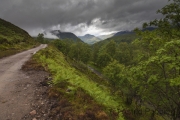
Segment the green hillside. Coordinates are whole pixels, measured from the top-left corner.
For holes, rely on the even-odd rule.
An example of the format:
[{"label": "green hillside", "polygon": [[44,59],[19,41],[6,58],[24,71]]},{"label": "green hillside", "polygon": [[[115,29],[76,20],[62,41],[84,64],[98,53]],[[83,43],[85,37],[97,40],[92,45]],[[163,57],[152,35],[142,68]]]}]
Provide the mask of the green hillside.
[{"label": "green hillside", "polygon": [[92,44],[96,43],[100,41],[101,41],[103,40],[93,35],[87,34],[83,36],[79,36],[80,39],[84,42],[88,44]]},{"label": "green hillside", "polygon": [[27,32],[20,28],[16,26],[11,23],[4,20],[0,18],[0,58],[6,56],[13,54],[26,49],[31,48],[34,44],[35,46],[35,42],[34,40]]},{"label": "green hillside", "polygon": [[93,45],[97,46],[95,45],[101,45],[99,46],[106,44],[112,40],[117,43],[126,42],[126,43],[130,43],[134,40],[135,40],[137,36],[135,35],[137,34],[123,34],[125,35],[115,36],[114,36],[110,38],[104,40],[96,43]]},{"label": "green hillside", "polygon": [[135,34],[124,34],[126,35],[115,36],[99,42],[92,45],[91,48],[92,50],[91,65],[101,67],[103,67],[109,64],[110,61],[116,60],[127,65],[133,64],[132,58],[135,57],[133,53],[133,51],[137,49],[137,46],[135,45],[130,44],[136,39],[139,37]]},{"label": "green hillside", "polygon": [[[89,45],[83,42],[78,42],[71,40],[54,40],[48,42],[48,47],[37,52],[30,61],[33,63],[28,66],[42,68],[50,74],[48,83],[50,86],[47,92],[49,98],[51,98],[58,103],[49,109],[48,114],[57,117],[51,119],[57,119],[68,120],[72,118],[75,120],[180,120],[180,39],[180,13],[180,0],[172,0],[172,2],[161,9],[157,11],[165,17],[159,20],[156,19],[148,23],[144,23],[142,27],[147,29],[147,27],[152,26],[156,28],[152,30],[145,30],[135,29],[133,34],[126,34],[113,37],[97,43],[93,45]],[[27,33],[11,24],[1,20],[3,23],[1,26],[1,45],[0,50],[6,51],[11,50],[22,50],[26,48],[25,45],[28,47],[32,46],[34,42]],[[44,40],[43,35],[36,39]]]},{"label": "green hillside", "polygon": [[[86,111],[90,110],[94,110],[92,111],[93,113],[94,119],[99,120],[103,120],[101,119],[107,120],[114,119],[123,120],[123,116],[121,111],[123,108],[122,100],[117,98],[117,96],[113,95],[112,96],[111,88],[105,85],[105,81],[101,79],[94,74],[79,62],[70,60],[61,52],[54,47],[50,46],[49,47],[44,49],[40,51],[35,55],[33,59],[37,61],[38,61],[39,64],[43,65],[45,69],[49,71],[52,75],[53,77],[52,86],[54,87],[53,90],[56,94],[61,94],[60,99],[64,98],[64,97],[72,104],[72,108],[76,110],[71,114],[75,114],[75,116],[80,116],[89,117],[87,116],[86,115]],[[71,91],[67,93],[67,89]],[[113,116],[111,112],[115,112]],[[100,114],[104,112],[104,115]],[[100,107],[97,109],[98,105]],[[76,97],[76,96],[80,96],[81,97]],[[101,118],[101,117],[105,117],[106,118]],[[82,71],[79,70],[81,69]]]}]

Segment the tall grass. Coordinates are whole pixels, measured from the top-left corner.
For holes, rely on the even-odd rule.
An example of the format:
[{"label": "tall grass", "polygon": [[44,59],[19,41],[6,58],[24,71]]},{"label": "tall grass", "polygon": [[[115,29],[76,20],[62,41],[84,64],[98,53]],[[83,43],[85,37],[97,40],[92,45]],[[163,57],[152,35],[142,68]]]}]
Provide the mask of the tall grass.
[{"label": "tall grass", "polygon": [[[86,91],[87,95],[88,94],[95,100],[100,104],[101,104],[107,108],[115,111],[118,112],[118,110],[122,110],[123,105],[122,107],[121,101],[116,100],[116,98],[110,94],[110,93],[106,87],[99,87],[101,86],[97,83],[93,81],[89,80],[89,78],[84,74],[75,69],[76,68],[71,67],[65,59],[64,55],[56,49],[52,47],[45,48],[47,49],[42,50],[35,55],[34,58],[45,67],[48,71],[52,73],[53,77],[53,84],[57,84],[63,81],[67,81],[68,82],[74,86],[79,87]],[[123,120],[123,117],[121,112],[119,112],[119,116],[118,120]]]}]

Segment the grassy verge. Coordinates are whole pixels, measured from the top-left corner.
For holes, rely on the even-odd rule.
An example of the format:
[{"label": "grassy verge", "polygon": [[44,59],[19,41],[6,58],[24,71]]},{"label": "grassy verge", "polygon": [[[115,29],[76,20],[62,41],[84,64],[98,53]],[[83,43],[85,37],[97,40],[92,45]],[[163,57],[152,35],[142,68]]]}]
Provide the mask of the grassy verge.
[{"label": "grassy verge", "polygon": [[24,51],[37,46],[40,45],[38,43],[28,44],[22,43],[24,44],[12,45],[14,46],[6,45],[0,45],[0,58],[6,57],[12,55],[13,55],[20,52]]},{"label": "grassy verge", "polygon": [[[111,95],[110,91],[107,87],[103,86],[103,87],[99,84],[98,83],[91,80],[88,76],[77,70],[68,63],[65,58],[64,55],[53,47],[49,47],[43,50],[42,50],[35,55],[34,58],[45,67],[45,69],[49,71],[52,74],[53,78],[52,84],[55,86],[61,85],[64,83],[68,83],[68,87],[70,88],[65,88],[71,91],[76,91],[72,93],[75,94],[78,89],[79,91],[79,89],[83,91],[100,105],[103,106],[106,111],[108,111],[108,114],[111,115],[112,113],[116,114],[118,120],[122,120],[124,119],[122,114],[121,112],[123,108],[123,106],[122,101],[118,100],[112,95]],[[62,91],[60,87],[58,88],[58,86],[56,90]],[[113,119],[115,118],[110,118]]]}]

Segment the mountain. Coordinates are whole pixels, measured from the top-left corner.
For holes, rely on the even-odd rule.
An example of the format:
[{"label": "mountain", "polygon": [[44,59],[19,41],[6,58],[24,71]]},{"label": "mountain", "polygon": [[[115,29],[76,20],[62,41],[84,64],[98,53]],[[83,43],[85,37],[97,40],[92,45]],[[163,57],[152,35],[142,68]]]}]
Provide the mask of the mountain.
[{"label": "mountain", "polygon": [[118,36],[128,34],[133,34],[135,32],[131,31],[119,31],[121,32],[116,32],[118,33],[114,34],[114,36]]},{"label": "mountain", "polygon": [[[71,39],[75,41],[80,41],[80,39],[74,34],[70,32],[62,32],[59,30],[53,30],[49,32],[56,37],[58,37],[60,39]],[[47,34],[47,33],[46,32],[46,34]]]},{"label": "mountain", "polygon": [[103,40],[93,35],[87,34],[83,36],[79,36],[80,39],[86,43],[91,44],[92,44],[96,43]]},{"label": "mountain", "polygon": [[[130,43],[137,38],[137,37],[134,31],[121,31],[119,32],[115,34],[113,34],[115,35],[111,37],[99,42],[95,43],[94,46],[99,46],[100,47],[102,45],[106,44],[110,41],[113,40],[117,43],[126,42],[126,43]],[[158,28],[150,27],[146,27],[148,28],[141,29],[141,31],[152,31]]]},{"label": "mountain", "polygon": [[96,45],[100,46],[106,44],[112,40],[118,44],[119,43],[123,42],[130,43],[137,38],[136,34],[125,34],[118,36],[114,36],[110,38],[104,40],[96,43],[92,45],[96,46]]},{"label": "mountain", "polygon": [[[116,36],[125,35],[134,34],[134,33],[133,29],[132,31],[122,31],[118,32],[115,34],[113,35]],[[151,27],[148,27],[144,28],[140,31],[147,31],[145,30],[149,31],[152,31],[156,29],[157,28]]]},{"label": "mountain", "polygon": [[115,35],[115,33],[111,33],[113,34],[104,35],[96,36],[99,38],[103,40],[104,40],[111,37]]},{"label": "mountain", "polygon": [[11,23],[0,18],[0,44],[8,43],[9,44],[24,42],[29,42],[29,40],[33,40],[33,38],[24,30]]},{"label": "mountain", "polygon": [[52,39],[50,40],[55,39],[59,39],[57,36],[52,33],[50,32],[52,31],[44,31],[43,34],[44,34],[44,38],[47,39]]},{"label": "mountain", "polygon": [[24,50],[29,48],[35,45],[36,43],[34,39],[24,30],[11,23],[0,18],[0,58],[4,56],[5,56],[16,53],[16,52]]}]

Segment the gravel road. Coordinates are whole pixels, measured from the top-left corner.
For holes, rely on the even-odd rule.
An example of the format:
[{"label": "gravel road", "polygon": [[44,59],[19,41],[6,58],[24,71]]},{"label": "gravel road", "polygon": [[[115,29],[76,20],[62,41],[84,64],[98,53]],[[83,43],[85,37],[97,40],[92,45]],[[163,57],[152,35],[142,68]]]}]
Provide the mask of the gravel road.
[{"label": "gravel road", "polygon": [[30,106],[31,106],[31,102],[33,99],[33,81],[31,81],[31,80],[28,75],[27,75],[22,71],[20,70],[23,64],[35,53],[39,50],[44,48],[48,45],[43,44],[38,47],[22,52],[12,56],[1,59],[0,60],[0,120],[19,120],[32,110]]}]

